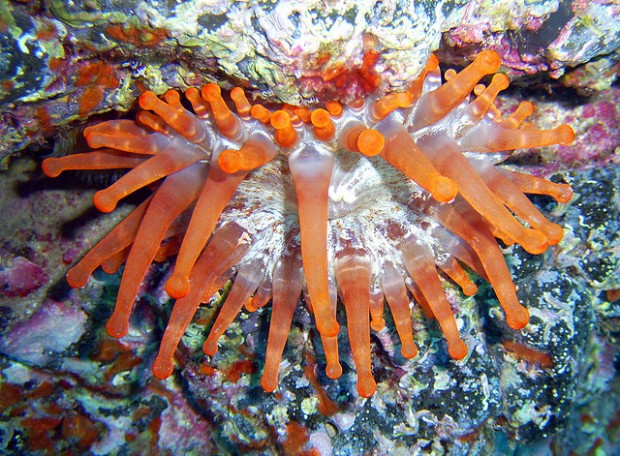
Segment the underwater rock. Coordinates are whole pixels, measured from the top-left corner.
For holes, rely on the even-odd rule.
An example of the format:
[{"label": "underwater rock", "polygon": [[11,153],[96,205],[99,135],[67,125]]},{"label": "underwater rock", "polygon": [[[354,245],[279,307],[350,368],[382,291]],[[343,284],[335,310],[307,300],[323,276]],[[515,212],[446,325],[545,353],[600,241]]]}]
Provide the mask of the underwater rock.
[{"label": "underwater rock", "polygon": [[0,271],[0,292],[8,297],[23,296],[27,295],[38,288],[49,279],[42,267],[24,257],[19,256],[10,260],[11,265],[6,265]]}]

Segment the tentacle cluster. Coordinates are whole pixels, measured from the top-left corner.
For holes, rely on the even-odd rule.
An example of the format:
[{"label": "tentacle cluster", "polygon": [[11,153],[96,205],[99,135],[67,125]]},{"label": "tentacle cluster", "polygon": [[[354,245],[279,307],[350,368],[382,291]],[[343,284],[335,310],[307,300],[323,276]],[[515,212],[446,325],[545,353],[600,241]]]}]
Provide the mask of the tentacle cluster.
[{"label": "tentacle cluster", "polygon": [[243,308],[253,311],[272,301],[272,312],[262,385],[269,392],[277,387],[279,365],[295,309],[304,291],[324,346],[327,376],[337,379],[342,373],[338,351],[337,298],[344,302],[349,340],[357,373],[359,395],[369,398],[376,388],[371,369],[370,331],[384,327],[384,301],[391,311],[406,359],[418,355],[412,331],[411,306],[417,302],[429,318],[435,318],[444,334],[451,357],[461,360],[467,352],[441,281],[450,278],[469,296],[477,291],[467,271],[468,267],[492,284],[511,328],[519,329],[528,323],[529,313],[520,303],[496,237],[508,244],[517,243],[530,253],[539,254],[562,238],[562,228],[548,221],[523,194],[545,194],[562,203],[571,199],[571,187],[495,166],[518,148],[571,143],[574,133],[567,124],[545,132],[523,122],[534,110],[527,101],[505,119],[494,104],[497,93],[508,86],[508,78],[496,73],[486,87],[478,81],[500,69],[498,54],[485,50],[462,72],[447,71],[443,85],[436,58],[432,55],[423,72],[406,91],[344,105],[332,101],[315,110],[285,105],[274,111],[248,101],[241,88],[232,90],[230,108],[215,83],[185,92],[192,111],[185,108],[177,91],[169,91],[160,98],[150,91],[141,95],[136,120],[112,120],[84,130],[91,152],[44,160],[43,171],[53,177],[66,170],[128,168],[127,174],[94,196],[94,205],[103,212],[112,212],[121,199],[144,186],[151,186],[154,192],[67,273],[71,287],[83,287],[97,266],[110,273],[125,265],[115,310],[106,327],[110,336],[122,337],[128,332],[130,313],[150,264],[177,255],[173,272],[165,287],[175,302],[152,372],[162,379],[172,374],[174,352],[200,304],[208,301],[227,281],[235,280],[203,347],[205,354],[214,355],[219,338]]}]

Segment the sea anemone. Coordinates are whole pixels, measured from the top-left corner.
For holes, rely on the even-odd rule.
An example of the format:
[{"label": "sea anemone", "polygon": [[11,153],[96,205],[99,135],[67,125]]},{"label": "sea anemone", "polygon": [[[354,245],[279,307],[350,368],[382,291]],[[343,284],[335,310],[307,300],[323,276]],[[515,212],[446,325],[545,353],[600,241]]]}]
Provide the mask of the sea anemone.
[{"label": "sea anemone", "polygon": [[[152,371],[163,380],[173,372],[175,350],[201,303],[207,303],[230,279],[234,281],[202,349],[208,355],[216,354],[218,340],[244,307],[251,312],[272,301],[272,311],[261,386],[268,392],[277,388],[279,366],[295,309],[302,295],[313,315],[324,347],[327,377],[336,378],[342,374],[338,351],[337,301],[343,302],[359,395],[369,398],[377,388],[371,369],[370,331],[384,327],[384,300],[388,305],[400,339],[402,356],[411,359],[419,353],[412,332],[411,306],[417,304],[440,324],[451,358],[462,359],[467,353],[442,281],[453,280],[468,297],[478,290],[469,275],[472,270],[491,284],[506,315],[507,324],[516,330],[528,324],[529,312],[520,304],[497,238],[506,244],[518,244],[531,254],[539,254],[562,239],[562,228],[546,219],[524,194],[543,194],[565,203],[572,197],[571,187],[496,166],[519,148],[571,143],[575,134],[567,124],[545,131],[522,122],[534,111],[531,103],[523,102],[505,119],[494,104],[497,94],[508,86],[508,77],[497,73],[501,61],[494,51],[483,51],[462,72],[446,71],[443,83],[436,58],[431,56],[422,74],[403,92],[371,97],[344,106],[333,100],[316,109],[283,105],[272,111],[260,103],[251,104],[239,87],[232,90],[228,104],[216,83],[185,91],[186,104],[177,91],[169,91],[160,98],[150,91],[141,94],[135,120],[111,120],[85,129],[85,138],[94,151],[44,160],[42,169],[50,177],[67,170],[132,169],[114,183],[95,194],[94,204],[102,212],[113,212],[119,200],[148,185],[153,193],[69,270],[67,280],[72,287],[84,287],[97,266],[110,273],[125,265],[115,308],[106,331],[117,339],[127,334],[132,307],[150,264],[177,255],[166,290],[175,301]],[[486,87],[478,81],[493,73]]]}]

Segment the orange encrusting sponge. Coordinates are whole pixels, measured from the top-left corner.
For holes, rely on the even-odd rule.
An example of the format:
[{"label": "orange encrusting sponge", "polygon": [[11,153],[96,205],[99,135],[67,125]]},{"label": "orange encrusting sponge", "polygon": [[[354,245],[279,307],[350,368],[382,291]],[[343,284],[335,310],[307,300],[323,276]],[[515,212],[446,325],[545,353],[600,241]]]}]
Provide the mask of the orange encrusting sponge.
[{"label": "orange encrusting sponge", "polygon": [[[192,109],[186,109],[177,91],[167,91],[162,97],[147,91],[140,96],[136,120],[112,120],[84,129],[85,138],[94,151],[43,160],[43,171],[52,178],[68,170],[128,169],[126,174],[94,197],[94,205],[103,212],[111,212],[124,197],[146,186],[154,192],[70,269],[66,278],[73,288],[84,287],[97,266],[112,273],[125,264],[116,305],[106,329],[111,336],[122,337],[128,332],[132,308],[151,263],[175,256],[174,270],[166,283],[166,292],[176,300],[152,371],[162,380],[173,374],[176,349],[200,305],[209,301],[229,281],[235,279],[202,348],[210,356],[218,351],[218,341],[244,307],[252,312],[272,301],[272,310],[261,386],[269,393],[277,388],[280,363],[298,301],[307,289],[306,303],[313,314],[324,350],[327,376],[333,380],[343,374],[338,351],[338,299],[344,304],[350,347],[358,378],[357,389],[361,397],[372,397],[377,387],[372,371],[370,330],[379,331],[385,326],[385,303],[391,312],[405,359],[415,358],[420,350],[414,341],[411,304],[419,304],[427,317],[438,321],[452,359],[465,359],[468,347],[459,332],[455,315],[441,282],[447,276],[469,297],[479,289],[469,276],[472,270],[492,285],[510,327],[518,330],[529,322],[529,313],[517,299],[516,289],[496,238],[538,255],[562,239],[562,227],[548,220],[524,194],[545,194],[564,204],[572,198],[570,186],[495,166],[486,153],[510,154],[516,148],[571,143],[575,132],[566,124],[550,130],[538,130],[523,121],[534,112],[532,103],[524,102],[504,119],[494,100],[510,83],[505,75],[495,74],[486,86],[479,81],[500,69],[500,58],[494,51],[483,51],[462,71],[449,70],[442,85],[436,56],[431,56],[421,74],[404,91],[344,105],[334,99],[315,109],[288,105],[268,108],[257,102],[250,103],[241,87],[232,90],[228,101],[216,83],[186,90],[185,96]],[[400,185],[389,201],[370,199],[367,205],[353,187],[344,195],[333,190],[344,169],[340,158],[348,152],[358,154],[354,161],[373,165],[380,176],[390,165],[408,185]],[[397,210],[380,212],[385,219],[367,235],[372,218],[359,219],[360,207],[367,211],[394,203]],[[288,172],[293,184],[275,193],[264,182]],[[265,217],[272,225],[255,224],[249,213],[262,210],[257,200],[271,202]],[[339,216],[332,203],[353,205]],[[261,241],[279,235],[279,246]],[[352,181],[373,181],[357,174]],[[248,198],[248,193],[263,192],[258,198]],[[296,225],[287,211],[296,210]],[[244,180],[255,184],[245,189]],[[405,188],[412,194],[402,197]]]}]

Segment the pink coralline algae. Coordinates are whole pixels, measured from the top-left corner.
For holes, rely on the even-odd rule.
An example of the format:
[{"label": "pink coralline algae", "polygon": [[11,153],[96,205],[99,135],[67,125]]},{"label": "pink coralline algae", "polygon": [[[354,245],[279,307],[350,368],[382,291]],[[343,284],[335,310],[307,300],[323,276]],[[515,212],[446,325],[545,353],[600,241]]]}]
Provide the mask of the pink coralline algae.
[{"label": "pink coralline algae", "polygon": [[23,257],[15,257],[10,263],[0,270],[0,293],[2,293],[7,297],[24,297],[40,287],[48,281],[48,275],[42,267],[35,263]]},{"label": "pink coralline algae", "polygon": [[87,318],[86,314],[80,309],[66,303],[48,300],[37,312],[28,319],[16,325],[4,333],[0,339],[0,352],[10,353],[14,356],[27,361],[36,365],[44,365],[52,358],[54,354],[61,353],[72,344],[77,342],[85,331]]}]

